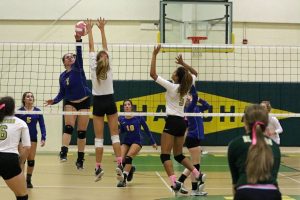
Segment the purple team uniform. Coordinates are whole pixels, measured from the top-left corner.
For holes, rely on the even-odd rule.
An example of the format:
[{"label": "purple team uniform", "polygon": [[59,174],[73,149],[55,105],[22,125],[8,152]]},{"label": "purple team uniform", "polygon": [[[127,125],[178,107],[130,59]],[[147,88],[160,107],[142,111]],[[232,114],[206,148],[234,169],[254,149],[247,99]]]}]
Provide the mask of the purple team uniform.
[{"label": "purple team uniform", "polygon": [[[41,140],[46,140],[46,132],[44,120],[43,115],[39,114],[16,114],[16,118],[17,117],[23,120],[27,125],[29,129],[30,136],[30,140],[33,142],[37,142],[37,133],[38,135],[37,128],[37,122],[39,122],[39,124],[41,132]],[[35,107],[34,107],[33,111],[41,111],[39,108]],[[22,111],[26,111],[27,110],[23,107],[22,107],[18,110]]]},{"label": "purple team uniform", "polygon": [[156,143],[151,132],[150,132],[148,127],[143,117],[141,117],[135,116],[129,119],[125,118],[125,116],[121,116],[119,117],[120,131],[121,133],[125,133],[124,138],[123,136],[122,144],[125,144],[129,146],[133,144],[134,143],[139,145],[142,146],[142,142],[141,127],[142,126],[145,132],[151,140],[151,143],[152,145]]},{"label": "purple team uniform", "polygon": [[[200,141],[204,139],[204,133],[203,118],[201,117],[187,117],[188,123],[188,130],[187,137],[200,140]],[[198,113],[203,112],[209,109],[211,107],[210,106],[205,100],[199,99],[199,103],[203,104],[201,105],[197,105],[198,99],[198,94],[197,94],[195,86],[192,86],[191,91],[190,91],[192,95],[192,101],[189,106],[185,109],[185,112],[190,113]]]},{"label": "purple team uniform", "polygon": [[58,94],[54,99],[53,105],[54,104],[59,103],[63,98],[67,101],[71,101],[78,100],[90,95],[91,94],[91,90],[89,89],[87,85],[85,73],[83,67],[82,50],[81,43],[79,46],[77,42],[76,51],[77,55],[74,64],[72,64],[72,68],[69,72],[65,71],[61,73],[59,80],[60,85],[60,89]]}]

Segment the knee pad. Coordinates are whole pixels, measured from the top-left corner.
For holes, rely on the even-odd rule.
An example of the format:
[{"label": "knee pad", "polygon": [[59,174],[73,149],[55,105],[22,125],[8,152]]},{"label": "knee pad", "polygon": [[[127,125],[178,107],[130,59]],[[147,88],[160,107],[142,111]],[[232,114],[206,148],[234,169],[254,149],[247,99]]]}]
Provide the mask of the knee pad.
[{"label": "knee pad", "polygon": [[174,159],[179,163],[183,162],[181,161],[184,160],[185,156],[182,154],[178,154],[180,155],[174,156]]},{"label": "knee pad", "polygon": [[30,167],[34,167],[35,163],[35,160],[27,160],[27,165]]},{"label": "knee pad", "polygon": [[112,144],[116,143],[120,143],[120,140],[119,135],[112,135],[111,138]]},{"label": "knee pad", "polygon": [[125,159],[125,165],[128,164],[132,164],[132,159],[133,161],[132,157],[128,156],[126,156]]},{"label": "knee pad", "polygon": [[200,164],[195,164],[194,166],[199,172],[200,168]]},{"label": "knee pad", "polygon": [[78,139],[85,139],[86,137],[86,131],[78,131],[78,136],[77,134]]},{"label": "knee pad", "polygon": [[28,200],[28,195],[24,195],[26,196],[19,196],[15,197],[18,199],[16,200]]},{"label": "knee pad", "polygon": [[74,128],[70,125],[65,125],[64,129],[64,133],[72,135],[73,129]]},{"label": "knee pad", "polygon": [[162,163],[164,164],[164,162],[170,160],[170,154],[161,154],[160,157]]},{"label": "knee pad", "polygon": [[97,148],[98,147],[103,148],[103,145],[104,139],[101,139],[95,138],[94,142],[95,140],[95,147]]}]

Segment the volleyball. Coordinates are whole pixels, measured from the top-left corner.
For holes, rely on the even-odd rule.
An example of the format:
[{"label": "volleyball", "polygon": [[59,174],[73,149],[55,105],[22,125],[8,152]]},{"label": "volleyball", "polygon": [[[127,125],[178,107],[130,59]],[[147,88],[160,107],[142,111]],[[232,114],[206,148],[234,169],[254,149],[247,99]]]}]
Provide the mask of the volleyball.
[{"label": "volleyball", "polygon": [[86,35],[87,33],[86,25],[84,21],[80,21],[76,23],[75,27],[75,31],[77,35],[82,36]]}]

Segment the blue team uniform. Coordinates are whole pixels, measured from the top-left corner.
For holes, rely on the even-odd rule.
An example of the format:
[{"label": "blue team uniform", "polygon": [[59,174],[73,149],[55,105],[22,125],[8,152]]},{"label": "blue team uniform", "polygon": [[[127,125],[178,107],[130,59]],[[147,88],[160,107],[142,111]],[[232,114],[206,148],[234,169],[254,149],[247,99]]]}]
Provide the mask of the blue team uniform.
[{"label": "blue team uniform", "polygon": [[[204,138],[204,131],[203,118],[201,117],[187,117],[188,123],[188,130],[187,137],[199,139],[197,140],[203,140]],[[192,86],[191,91],[190,91],[192,95],[192,101],[188,107],[186,109],[185,107],[185,112],[190,113],[198,113],[203,112],[209,109],[211,107],[210,106],[205,100],[199,99],[199,102],[203,105],[199,106],[197,105],[198,99],[198,94],[197,94],[195,86]]]},{"label": "blue team uniform", "polygon": [[55,104],[59,102],[63,99],[70,101],[78,100],[90,95],[91,94],[91,90],[89,89],[87,85],[86,78],[83,67],[82,51],[82,47],[77,44],[76,48],[76,52],[77,54],[76,59],[73,65],[72,64],[72,68],[69,72],[65,71],[61,73],[59,80],[60,85],[60,89],[58,95],[52,100],[54,100],[53,104]]},{"label": "blue team uniform", "polygon": [[[41,140],[46,140],[46,132],[44,120],[43,115],[39,114],[16,114],[16,116],[26,122],[27,125],[29,129],[30,137],[31,141],[33,142],[37,142],[37,133],[38,135],[37,128],[37,122],[39,122],[41,133]],[[39,108],[35,107],[34,107],[33,111],[41,111]],[[26,111],[27,110],[23,107],[22,107],[18,110],[22,111]]]},{"label": "blue team uniform", "polygon": [[122,144],[131,145],[134,143],[139,145],[142,146],[142,142],[141,127],[142,126],[144,130],[151,140],[152,145],[156,143],[151,132],[150,132],[148,127],[143,117],[141,117],[135,116],[129,119],[125,118],[125,116],[120,116],[119,119],[120,129],[121,133],[125,133],[124,137],[122,139]]}]

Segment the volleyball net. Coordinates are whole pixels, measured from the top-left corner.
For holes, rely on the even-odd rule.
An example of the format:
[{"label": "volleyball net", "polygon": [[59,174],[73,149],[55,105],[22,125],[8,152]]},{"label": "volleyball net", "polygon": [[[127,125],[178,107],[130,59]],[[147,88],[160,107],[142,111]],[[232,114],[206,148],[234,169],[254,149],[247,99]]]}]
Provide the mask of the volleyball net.
[{"label": "volleyball net", "polygon": [[[199,115],[209,117],[238,117],[242,116],[245,106],[265,100],[269,100],[273,108],[272,113],[280,117],[299,117],[299,110],[298,106],[300,99],[297,94],[299,90],[300,70],[300,47],[292,46],[248,46],[226,45],[219,46],[215,45],[187,44],[163,44],[161,52],[157,55],[157,74],[166,79],[170,79],[173,72],[178,66],[175,62],[175,58],[178,54],[182,54],[184,61],[194,67],[198,72],[196,86],[199,96],[213,106],[205,114],[186,114],[190,115]],[[65,70],[61,60],[64,53],[75,52],[75,43],[33,43],[1,42],[0,47],[0,86],[1,96],[11,96],[15,98],[17,108],[21,106],[22,93],[29,91],[35,95],[35,105],[43,111],[39,112],[45,115],[78,114],[78,113],[63,112],[63,102],[50,106],[45,106],[44,102],[55,97],[59,90],[59,74]],[[165,90],[151,79],[149,73],[153,48],[155,44],[110,44],[109,48],[112,58],[115,96],[119,112],[123,116],[122,104],[124,99],[132,99],[136,113],[133,115],[160,116],[165,116]],[[88,44],[83,42],[83,52],[84,68],[89,86],[91,87],[90,72],[88,61]],[[97,44],[97,50],[101,50],[101,44]],[[91,114],[89,112],[80,114]]]}]

